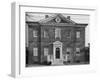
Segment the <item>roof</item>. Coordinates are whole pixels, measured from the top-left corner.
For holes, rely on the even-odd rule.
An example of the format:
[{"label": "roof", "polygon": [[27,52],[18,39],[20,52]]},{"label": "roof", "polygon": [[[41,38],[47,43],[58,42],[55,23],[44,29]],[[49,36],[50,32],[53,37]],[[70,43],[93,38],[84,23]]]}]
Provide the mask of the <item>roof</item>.
[{"label": "roof", "polygon": [[[70,16],[64,17],[66,16],[62,16],[64,15],[59,13],[60,14],[56,14],[58,13],[54,14],[51,16],[48,15],[48,17],[46,17],[38,21],[30,20],[32,21],[27,21],[25,22],[29,22],[33,23],[31,22],[40,24],[45,25],[43,24],[50,25],[54,25],[52,24],[56,25],[54,24],[59,25],[61,24],[62,25],[62,24],[66,26],[66,24],[72,25],[76,25],[81,26],[79,25],[87,26],[89,24],[85,24],[81,23],[83,24],[79,23],[74,22],[76,21],[71,20],[71,17]],[[27,15],[25,15],[29,17],[26,17],[32,19],[34,18],[31,18],[35,16],[30,17],[32,16]],[[61,19],[59,20],[61,21],[58,20],[58,23],[57,20],[57,19]],[[59,22],[60,24],[58,24]],[[45,14],[45,16],[46,16],[46,15]]]},{"label": "roof", "polygon": [[40,20],[39,23],[46,23],[51,21],[52,20],[57,19],[55,18],[60,18],[62,20],[66,22],[64,23],[70,23],[75,24],[77,23],[71,20],[72,19],[67,19],[66,17],[61,14],[54,14],[54,15],[44,19]]}]

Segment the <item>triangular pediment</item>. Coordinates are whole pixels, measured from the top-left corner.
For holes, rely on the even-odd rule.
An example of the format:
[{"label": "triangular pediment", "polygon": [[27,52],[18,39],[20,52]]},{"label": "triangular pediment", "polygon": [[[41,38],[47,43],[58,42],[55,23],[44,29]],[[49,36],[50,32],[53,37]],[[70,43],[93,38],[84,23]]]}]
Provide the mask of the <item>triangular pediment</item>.
[{"label": "triangular pediment", "polygon": [[58,41],[56,41],[52,44],[58,45],[62,45],[62,42]]},{"label": "triangular pediment", "polygon": [[55,14],[54,16],[45,18],[45,19],[39,21],[39,23],[62,23],[75,24],[75,22],[71,20],[70,16],[68,16],[66,17],[61,14]]}]

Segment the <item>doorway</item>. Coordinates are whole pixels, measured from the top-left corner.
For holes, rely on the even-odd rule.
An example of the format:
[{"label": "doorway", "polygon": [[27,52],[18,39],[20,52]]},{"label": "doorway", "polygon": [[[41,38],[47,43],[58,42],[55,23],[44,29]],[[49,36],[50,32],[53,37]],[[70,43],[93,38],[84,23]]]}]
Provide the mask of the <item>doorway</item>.
[{"label": "doorway", "polygon": [[52,64],[62,64],[63,63],[62,60],[63,60],[62,53],[62,42],[58,41],[55,41],[53,44],[53,60]]},{"label": "doorway", "polygon": [[58,48],[60,47],[56,48],[56,56],[55,54],[56,58],[56,59],[60,59],[60,48]]}]

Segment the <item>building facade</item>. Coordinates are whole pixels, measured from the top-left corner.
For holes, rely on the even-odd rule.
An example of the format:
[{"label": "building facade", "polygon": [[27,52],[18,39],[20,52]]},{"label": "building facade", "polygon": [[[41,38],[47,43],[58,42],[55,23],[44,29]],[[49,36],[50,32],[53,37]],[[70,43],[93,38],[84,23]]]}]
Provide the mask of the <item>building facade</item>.
[{"label": "building facade", "polygon": [[73,21],[72,21],[70,16],[65,17],[61,14],[55,14],[54,16],[50,17],[49,15],[45,15],[45,19],[41,20],[37,22],[26,21],[26,64],[30,65],[39,64],[59,65],[76,64],[85,63],[85,54],[84,50],[85,46],[85,27],[89,24],[80,24]]}]

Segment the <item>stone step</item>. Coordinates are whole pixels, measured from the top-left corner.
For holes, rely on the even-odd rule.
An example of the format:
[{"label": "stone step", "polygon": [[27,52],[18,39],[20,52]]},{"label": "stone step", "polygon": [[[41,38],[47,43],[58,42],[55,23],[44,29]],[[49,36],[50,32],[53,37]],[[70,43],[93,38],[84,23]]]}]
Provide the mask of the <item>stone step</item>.
[{"label": "stone step", "polygon": [[56,61],[52,61],[52,65],[62,65],[63,64],[63,60],[54,60]]}]

